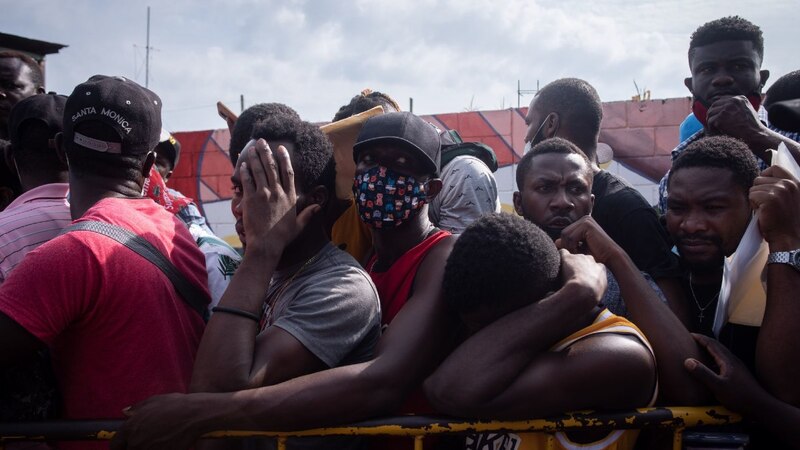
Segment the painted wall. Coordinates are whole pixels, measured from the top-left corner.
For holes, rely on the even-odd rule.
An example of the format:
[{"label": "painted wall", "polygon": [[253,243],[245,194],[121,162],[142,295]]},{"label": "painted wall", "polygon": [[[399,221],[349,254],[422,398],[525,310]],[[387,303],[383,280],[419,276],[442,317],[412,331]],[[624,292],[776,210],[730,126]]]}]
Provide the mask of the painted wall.
[{"label": "painted wall", "polygon": [[[601,128],[600,141],[609,145],[614,151],[614,160],[605,168],[630,182],[654,205],[657,200],[657,182],[670,166],[669,151],[678,144],[680,124],[690,111],[690,100],[685,98],[663,100],[604,102],[604,117]],[[227,153],[230,137],[227,129],[187,132],[177,132],[173,134],[181,143],[182,149],[179,163],[168,183],[173,188],[194,199],[204,213],[215,232],[234,246],[239,246],[230,209],[232,167]],[[499,195],[505,209],[510,210],[512,194],[515,190],[515,164],[521,159],[527,127],[523,121],[528,108],[514,108],[505,110],[436,114],[423,117],[441,128],[456,129],[465,141],[479,141],[491,146],[495,151],[500,167],[496,173]]]}]

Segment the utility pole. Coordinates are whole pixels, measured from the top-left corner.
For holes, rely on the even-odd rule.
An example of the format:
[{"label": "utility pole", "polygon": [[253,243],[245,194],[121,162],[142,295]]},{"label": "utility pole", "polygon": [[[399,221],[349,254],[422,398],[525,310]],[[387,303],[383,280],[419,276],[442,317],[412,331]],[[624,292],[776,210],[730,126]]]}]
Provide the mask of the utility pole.
[{"label": "utility pole", "polygon": [[524,95],[530,94],[534,94],[538,93],[539,89],[539,81],[537,78],[537,82],[536,89],[534,90],[522,90],[520,80],[518,80],[518,86],[517,90],[518,98],[518,104],[517,108],[520,108],[521,97]]},{"label": "utility pole", "polygon": [[413,99],[411,96],[409,99],[409,112],[413,113]]},{"label": "utility pole", "polygon": [[145,87],[148,88],[149,86],[149,63],[150,41],[150,8],[148,5],[147,10],[147,25],[146,48],[146,57],[145,68],[146,72]]},{"label": "utility pole", "polygon": [[244,95],[242,94],[240,94],[240,113],[244,111]]}]

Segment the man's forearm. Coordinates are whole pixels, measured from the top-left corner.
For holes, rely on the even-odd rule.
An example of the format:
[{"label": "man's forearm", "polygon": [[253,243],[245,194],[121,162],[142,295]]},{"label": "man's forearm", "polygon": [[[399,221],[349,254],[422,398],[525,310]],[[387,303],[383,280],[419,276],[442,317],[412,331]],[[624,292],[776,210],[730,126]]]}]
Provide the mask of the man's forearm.
[{"label": "man's forearm", "polygon": [[796,425],[800,424],[800,409],[774,398],[771,398],[766,401],[766,406],[758,412],[758,416],[752,416],[761,423],[763,427],[770,431],[776,436],[785,444],[791,446],[791,448],[800,449],[800,428]]},{"label": "man's forearm", "polygon": [[631,320],[635,324],[643,331],[658,358],[658,368],[660,395],[662,402],[685,405],[700,404],[710,398],[710,393],[684,369],[685,358],[704,360],[703,355],[689,332],[666,304],[662,302],[632,261],[624,251],[609,261],[609,268],[617,280]]},{"label": "man's forearm", "polygon": [[539,354],[547,350],[559,340],[579,329],[586,316],[577,311],[575,306],[581,304],[579,297],[584,294],[582,290],[569,282],[564,287],[549,297],[513,312],[488,325],[463,343],[453,351],[426,382],[426,391],[436,407],[446,410],[451,402],[480,403],[492,398],[504,390],[513,379]]},{"label": "man's forearm", "polygon": [[[255,344],[259,323],[249,318],[223,312],[218,312],[213,315],[206,328],[199,348],[194,367],[191,385],[192,392],[223,392],[240,390],[255,387],[253,381],[253,363],[255,359]],[[277,257],[266,252],[252,252],[245,257],[220,301],[219,305],[251,313],[260,317],[263,302],[272,273],[277,263]]]},{"label": "man's forearm", "polygon": [[747,418],[752,419],[784,444],[796,449],[800,449],[800,427],[796,426],[800,423],[800,409],[779,400],[764,390],[759,388],[747,394],[750,399],[742,410],[737,411]]},{"label": "man's forearm", "polygon": [[800,386],[797,382],[800,377],[800,346],[797,345],[800,334],[797,327],[800,322],[800,303],[797,298],[797,294],[800,290],[800,273],[788,265],[782,264],[772,264],[768,266],[767,299],[765,314],[759,333],[756,351],[756,364],[760,380],[767,389],[779,399],[795,406],[800,405]]},{"label": "man's forearm", "polygon": [[771,163],[771,159],[767,150],[776,150],[783,142],[795,160],[800,164],[800,144],[795,141],[776,132],[765,128],[762,132],[748,136],[746,142],[753,151],[753,153],[767,163]]},{"label": "man's forearm", "polygon": [[196,412],[192,426],[198,435],[217,430],[298,430],[349,423],[380,415],[388,415],[394,413],[404,399],[407,392],[388,382],[382,382],[371,362],[356,365],[344,366],[292,379],[281,384],[236,392],[224,393],[200,393],[187,395],[182,400],[182,408]]}]

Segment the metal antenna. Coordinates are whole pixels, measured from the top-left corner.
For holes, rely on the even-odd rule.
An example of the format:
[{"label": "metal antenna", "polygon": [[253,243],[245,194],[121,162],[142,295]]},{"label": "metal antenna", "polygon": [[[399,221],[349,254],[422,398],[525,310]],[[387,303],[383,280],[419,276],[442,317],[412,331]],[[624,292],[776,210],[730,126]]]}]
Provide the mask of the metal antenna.
[{"label": "metal antenna", "polygon": [[518,98],[518,104],[517,108],[520,108],[520,104],[522,96],[528,94],[534,94],[538,93],[539,89],[539,80],[537,80],[537,88],[534,90],[527,89],[525,90],[521,89],[521,83],[519,79],[518,81],[518,86],[517,90]]},{"label": "metal antenna", "polygon": [[150,46],[150,5],[147,8],[147,27],[146,46],[145,69],[145,87],[149,89],[149,62],[150,58],[149,56],[151,47]]}]

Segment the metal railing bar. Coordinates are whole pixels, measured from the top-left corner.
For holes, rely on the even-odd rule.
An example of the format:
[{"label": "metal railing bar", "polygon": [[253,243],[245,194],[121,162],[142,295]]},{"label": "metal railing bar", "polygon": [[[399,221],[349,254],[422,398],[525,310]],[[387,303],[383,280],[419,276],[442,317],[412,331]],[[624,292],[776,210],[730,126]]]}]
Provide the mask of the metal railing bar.
[{"label": "metal railing bar", "polygon": [[[740,416],[720,406],[699,407],[666,407],[646,408],[629,411],[605,412],[581,411],[552,416],[547,418],[515,421],[468,421],[446,417],[414,416],[400,416],[375,419],[348,425],[291,431],[248,431],[226,430],[212,432],[202,436],[206,438],[253,437],[299,437],[345,435],[375,436],[380,435],[405,436],[413,437],[434,434],[508,431],[515,432],[533,431],[550,432],[582,428],[626,429],[657,428],[681,429],[695,426],[732,424],[742,421]],[[0,423],[0,443],[36,440],[110,440],[124,421],[118,420],[101,420],[97,421],[59,421]]]}]

